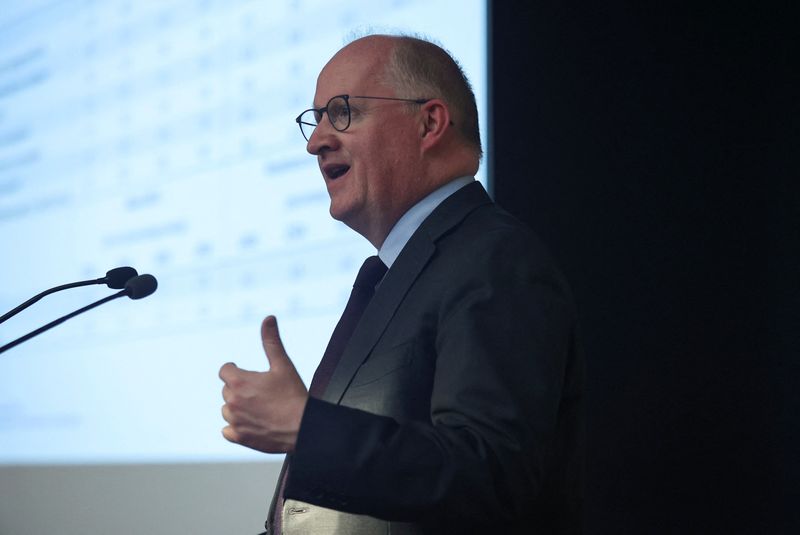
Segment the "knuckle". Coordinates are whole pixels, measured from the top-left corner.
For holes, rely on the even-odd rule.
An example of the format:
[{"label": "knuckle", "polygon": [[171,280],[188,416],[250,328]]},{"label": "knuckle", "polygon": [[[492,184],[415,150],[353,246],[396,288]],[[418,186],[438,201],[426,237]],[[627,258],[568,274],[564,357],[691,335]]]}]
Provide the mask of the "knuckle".
[{"label": "knuckle", "polygon": [[226,400],[226,406],[230,412],[239,409],[241,401],[240,402],[240,397],[236,395],[231,393]]},{"label": "knuckle", "polygon": [[231,388],[239,388],[243,386],[245,382],[244,378],[239,374],[231,374],[226,382]]}]

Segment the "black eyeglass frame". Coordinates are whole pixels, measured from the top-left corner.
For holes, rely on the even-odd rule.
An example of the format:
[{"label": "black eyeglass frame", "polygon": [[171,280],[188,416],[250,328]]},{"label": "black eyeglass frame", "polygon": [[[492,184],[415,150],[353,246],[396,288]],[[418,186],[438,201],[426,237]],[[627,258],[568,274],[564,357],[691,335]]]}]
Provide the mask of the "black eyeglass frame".
[{"label": "black eyeglass frame", "polygon": [[[423,104],[428,102],[433,99],[427,98],[411,99],[390,97],[364,96],[341,94],[343,95],[336,95],[330,98],[324,107],[320,108],[309,108],[300,113],[295,119],[299,127],[304,138],[308,141],[310,136],[307,137],[303,128],[303,124],[316,128],[321,120],[324,113],[326,113],[331,102],[335,99],[340,98],[345,101],[345,108],[347,111],[347,123],[343,128],[339,128],[331,121],[329,115],[329,121],[334,129],[340,132],[343,132],[348,129],[351,123],[351,113],[349,99],[355,98],[379,100],[400,101],[418,104]],[[309,112],[314,112],[315,116],[319,115],[316,125],[302,120],[302,116]]]}]

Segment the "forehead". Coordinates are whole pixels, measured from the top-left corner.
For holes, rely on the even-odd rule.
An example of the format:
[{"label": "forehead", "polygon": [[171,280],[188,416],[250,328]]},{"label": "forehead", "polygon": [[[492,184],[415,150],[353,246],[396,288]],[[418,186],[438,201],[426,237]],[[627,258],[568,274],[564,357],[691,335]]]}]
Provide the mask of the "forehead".
[{"label": "forehead", "polygon": [[383,74],[389,55],[390,48],[387,43],[355,42],[341,50],[330,60],[322,70],[317,80],[314,104],[317,107],[323,106],[333,96],[342,94],[359,95],[368,95],[380,91],[379,95],[393,96],[387,93],[387,88],[383,80]]}]

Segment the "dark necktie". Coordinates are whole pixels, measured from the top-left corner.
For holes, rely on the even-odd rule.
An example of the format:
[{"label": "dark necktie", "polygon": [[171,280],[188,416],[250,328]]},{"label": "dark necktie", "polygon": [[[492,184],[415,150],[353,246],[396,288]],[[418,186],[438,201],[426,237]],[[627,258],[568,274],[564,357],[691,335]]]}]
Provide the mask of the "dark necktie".
[{"label": "dark necktie", "polygon": [[[312,380],[309,390],[309,395],[319,398],[323,395],[346,346],[367,306],[375,292],[375,287],[385,274],[388,268],[377,256],[371,256],[364,261],[355,280],[351,294],[343,313],[333,332],[330,340]],[[279,493],[274,513],[273,528],[276,535],[280,534],[282,527],[282,517],[284,497],[284,490],[290,466],[286,465],[279,489]]]},{"label": "dark necktie", "polygon": [[309,390],[309,395],[318,398],[322,397],[347,344],[367,306],[375,292],[375,287],[385,274],[388,269],[378,256],[371,256],[365,260],[357,276],[348,302],[331,338],[312,380]]}]

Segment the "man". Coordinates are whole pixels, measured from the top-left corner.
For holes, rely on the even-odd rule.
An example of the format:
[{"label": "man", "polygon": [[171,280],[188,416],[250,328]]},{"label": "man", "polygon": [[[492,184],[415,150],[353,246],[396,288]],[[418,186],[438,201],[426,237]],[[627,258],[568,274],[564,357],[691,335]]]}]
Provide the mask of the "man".
[{"label": "man", "polygon": [[374,295],[343,341],[337,333],[350,316],[347,307],[308,393],[285,352],[273,316],[262,323],[262,339],[271,369],[263,373],[240,370],[230,362],[221,368],[226,439],[261,451],[289,453],[267,523],[268,532],[323,534],[432,533],[570,533],[580,531],[583,369],[575,339],[575,314],[568,288],[531,231],[494,205],[474,177],[482,154],[474,96],[459,66],[439,47],[416,38],[373,35],[357,40],[340,50],[319,74],[313,108],[298,117],[311,154],[316,155],[330,198],[330,214],[372,242],[388,272],[367,284]]}]

